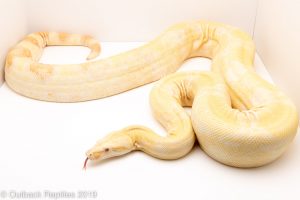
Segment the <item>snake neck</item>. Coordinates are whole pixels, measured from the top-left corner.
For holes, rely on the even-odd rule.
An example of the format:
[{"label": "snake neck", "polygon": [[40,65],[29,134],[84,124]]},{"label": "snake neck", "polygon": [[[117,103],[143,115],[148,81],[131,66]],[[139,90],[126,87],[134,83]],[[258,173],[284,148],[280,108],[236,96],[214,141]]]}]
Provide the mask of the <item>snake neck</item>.
[{"label": "snake neck", "polygon": [[195,139],[193,131],[191,126],[191,122],[189,120],[188,130],[189,128],[189,134],[184,134],[186,130],[179,132],[182,134],[176,134],[176,131],[172,132],[169,132],[167,136],[160,136],[150,129],[146,127],[142,126],[130,126],[123,129],[122,128],[122,132],[127,135],[132,139],[133,145],[132,150],[139,150],[144,152],[154,157],[162,159],[177,159],[182,157],[190,151],[194,144]]}]

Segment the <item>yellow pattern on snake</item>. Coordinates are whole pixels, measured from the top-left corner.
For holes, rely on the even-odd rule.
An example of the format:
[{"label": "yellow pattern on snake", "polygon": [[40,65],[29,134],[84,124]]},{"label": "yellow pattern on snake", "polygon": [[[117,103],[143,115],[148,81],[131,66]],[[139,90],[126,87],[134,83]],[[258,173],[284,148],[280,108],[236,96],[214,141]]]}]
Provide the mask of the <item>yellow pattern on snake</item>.
[{"label": "yellow pattern on snake", "polygon": [[[96,40],[88,36],[72,34],[49,32],[41,32],[28,35],[11,50],[7,56],[5,71],[5,76],[8,86],[18,93],[28,97],[40,100],[59,102],[76,102],[102,98],[134,88],[162,78],[153,89],[150,95],[150,102],[155,117],[169,133],[165,137],[155,134],[152,130],[142,126],[131,126],[111,133],[99,141],[87,153],[87,160],[99,160],[122,155],[135,150],[140,150],[152,156],[162,159],[177,159],[187,154],[193,147],[196,137],[201,147],[209,156],[222,163],[236,167],[255,167],[267,164],[278,158],[287,148],[296,134],[299,120],[297,111],[294,105],[280,90],[257,75],[253,68],[253,62],[255,50],[253,42],[248,35],[236,28],[219,23],[203,21],[196,21],[174,25],[146,45],[118,55],[103,59],[80,64],[64,65],[54,65],[37,63],[44,47],[48,45],[83,45],[92,49],[88,59],[94,58],[100,53],[100,47]],[[171,74],[187,59],[198,56],[212,58],[211,72],[188,72]],[[184,111],[183,106],[192,106],[192,112],[191,117]]]}]

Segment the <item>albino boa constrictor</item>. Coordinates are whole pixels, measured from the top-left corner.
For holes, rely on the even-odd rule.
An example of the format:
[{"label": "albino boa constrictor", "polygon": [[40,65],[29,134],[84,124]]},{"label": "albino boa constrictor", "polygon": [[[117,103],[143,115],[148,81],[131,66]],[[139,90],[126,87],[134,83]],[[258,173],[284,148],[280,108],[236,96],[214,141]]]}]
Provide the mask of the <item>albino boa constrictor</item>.
[{"label": "albino boa constrictor", "polygon": [[[59,102],[76,102],[101,98],[120,93],[159,79],[175,71],[186,59],[199,56],[212,58],[211,72],[198,72],[176,73],[163,78],[154,88],[150,95],[150,101],[155,117],[164,127],[168,134],[165,138],[142,126],[131,126],[112,133],[97,142],[95,146],[87,152],[87,160],[104,159],[125,154],[134,150],[141,150],[155,157],[162,159],[177,159],[187,154],[193,146],[195,141],[195,133],[202,149],[211,157],[224,164],[237,167],[254,167],[263,165],[271,162],[280,156],[291,142],[296,134],[298,125],[298,114],[295,106],[284,94],[275,87],[258,76],[252,68],[255,50],[253,42],[248,35],[236,28],[218,23],[201,21],[177,24],[171,27],[151,42],[139,48],[104,59],[80,64],[64,65],[54,65],[37,63],[44,47],[48,45],[83,45],[92,49],[88,59],[95,58],[101,50],[97,41],[90,37],[74,34],[47,32],[34,33],[27,36],[10,51],[7,56],[5,71],[5,76],[8,86],[18,93],[28,97],[40,100]],[[183,106],[192,106],[192,112],[191,117],[184,111]]]}]

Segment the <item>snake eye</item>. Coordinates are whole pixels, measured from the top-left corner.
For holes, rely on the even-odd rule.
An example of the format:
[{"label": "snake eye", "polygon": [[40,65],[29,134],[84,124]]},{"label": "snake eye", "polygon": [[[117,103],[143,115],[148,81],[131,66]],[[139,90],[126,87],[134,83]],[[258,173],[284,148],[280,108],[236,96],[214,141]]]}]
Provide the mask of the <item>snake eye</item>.
[{"label": "snake eye", "polygon": [[109,151],[109,148],[105,148],[104,151],[107,152]]}]

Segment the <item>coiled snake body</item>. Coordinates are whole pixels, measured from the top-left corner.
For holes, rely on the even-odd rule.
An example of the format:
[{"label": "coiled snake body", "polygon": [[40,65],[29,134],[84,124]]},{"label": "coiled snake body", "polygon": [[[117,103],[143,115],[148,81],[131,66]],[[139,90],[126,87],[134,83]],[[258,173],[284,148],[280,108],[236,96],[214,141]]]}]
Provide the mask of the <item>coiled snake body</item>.
[{"label": "coiled snake body", "polygon": [[[134,150],[141,150],[155,157],[162,159],[177,159],[187,154],[192,148],[197,137],[201,147],[209,156],[224,164],[237,167],[254,167],[263,165],[273,161],[283,153],[296,134],[298,125],[298,113],[293,103],[278,89],[258,76],[252,68],[255,50],[253,42],[249,36],[236,28],[218,23],[202,21],[177,24],[171,27],[155,39],[142,47],[104,59],[80,64],[66,65],[54,65],[38,63],[43,48],[48,45],[83,45],[92,49],[88,59],[95,58],[101,50],[97,41],[90,37],[74,34],[47,32],[34,33],[27,36],[10,51],[7,56],[5,71],[5,77],[8,85],[16,92],[28,97],[41,100],[59,102],[76,102],[101,98],[120,93],[125,91],[165,77],[156,84],[150,95],[150,102],[155,117],[164,127],[169,134],[165,137],[159,136],[150,129],[142,126],[132,126],[113,132],[97,142],[95,146],[87,152],[87,160],[104,159],[125,154]],[[190,72],[170,74],[175,71],[186,59],[199,56],[212,58],[211,72]],[[191,117],[184,111],[183,106],[192,106],[192,112]]]}]

